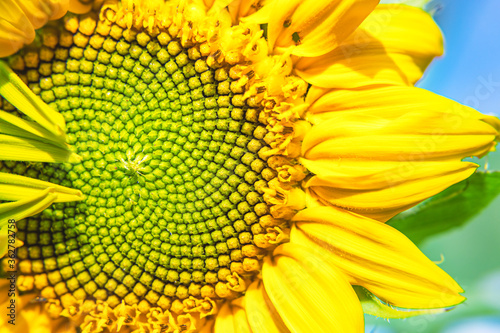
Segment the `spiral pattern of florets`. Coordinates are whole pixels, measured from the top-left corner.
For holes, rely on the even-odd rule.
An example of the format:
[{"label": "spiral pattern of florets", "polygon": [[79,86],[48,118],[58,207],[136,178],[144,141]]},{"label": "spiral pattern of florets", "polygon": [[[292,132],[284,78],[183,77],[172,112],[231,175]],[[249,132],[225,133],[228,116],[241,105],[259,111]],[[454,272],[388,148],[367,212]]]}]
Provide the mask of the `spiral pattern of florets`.
[{"label": "spiral pattern of florets", "polygon": [[[39,49],[26,51],[11,59],[12,66],[27,80],[31,89],[66,119],[68,142],[83,159],[78,164],[27,164],[20,162],[3,162],[0,171],[20,174],[80,190],[86,198],[80,202],[55,204],[36,217],[18,222],[18,237],[27,245],[19,250],[20,267],[22,274],[33,274],[36,288],[50,287],[58,297],[70,292],[79,299],[92,298],[117,304],[121,298],[129,305],[145,299],[151,304],[159,303],[161,297],[184,299],[190,296],[214,297],[218,282],[227,283],[227,277],[235,273],[244,274],[259,268],[252,243],[253,235],[263,233],[258,219],[269,212],[261,191],[276,174],[258,154],[267,144],[263,139],[267,131],[258,119],[260,110],[247,104],[243,96],[244,87],[231,77],[231,65],[209,66],[196,45],[188,48],[164,32],[152,38],[146,33],[123,33],[121,28],[113,26],[109,36],[74,34],[46,29]],[[9,109],[8,103],[4,101],[4,108]],[[219,295],[228,292],[216,290]]]}]

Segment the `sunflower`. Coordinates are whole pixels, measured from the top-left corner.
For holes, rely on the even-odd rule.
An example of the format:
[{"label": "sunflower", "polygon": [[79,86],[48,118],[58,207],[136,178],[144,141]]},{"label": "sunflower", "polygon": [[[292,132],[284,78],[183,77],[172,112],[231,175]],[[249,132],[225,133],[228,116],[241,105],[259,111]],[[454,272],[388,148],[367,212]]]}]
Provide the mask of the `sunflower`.
[{"label": "sunflower", "polygon": [[[291,1],[279,0],[108,0],[104,1],[10,0],[0,4],[0,94],[0,208],[2,271],[10,279],[0,287],[2,310],[14,299],[17,308],[16,327],[7,323],[12,317],[1,315],[1,331],[54,332],[128,332],[363,332],[363,313],[377,314],[372,307],[361,305],[360,298],[369,297],[392,318],[445,311],[463,301],[461,287],[402,234],[383,222],[471,175],[478,166],[462,158],[483,155],[494,149],[500,126],[499,120],[413,86],[433,58],[442,53],[441,33],[427,12],[405,5],[380,5],[374,0]],[[14,282],[17,297],[8,296]]]}]

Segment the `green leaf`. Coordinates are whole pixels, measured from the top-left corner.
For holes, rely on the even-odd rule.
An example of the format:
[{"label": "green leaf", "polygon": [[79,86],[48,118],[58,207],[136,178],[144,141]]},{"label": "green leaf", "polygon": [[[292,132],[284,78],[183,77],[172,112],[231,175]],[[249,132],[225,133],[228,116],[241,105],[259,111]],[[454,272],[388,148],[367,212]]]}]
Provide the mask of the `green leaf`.
[{"label": "green leaf", "polygon": [[419,315],[429,314],[433,314],[442,313],[450,310],[450,308],[428,309],[417,310],[415,309],[406,309],[394,307],[389,305],[385,303],[370,292],[366,289],[360,286],[353,286],[353,290],[354,289],[359,299],[363,309],[363,312],[370,315],[387,319],[399,319],[411,317]]},{"label": "green leaf", "polygon": [[500,194],[500,172],[477,172],[465,180],[452,186],[444,191],[438,194],[416,206],[392,218],[388,223],[390,225],[402,232],[416,244],[420,243],[428,237],[444,232],[462,225],[482,211],[496,196]]}]

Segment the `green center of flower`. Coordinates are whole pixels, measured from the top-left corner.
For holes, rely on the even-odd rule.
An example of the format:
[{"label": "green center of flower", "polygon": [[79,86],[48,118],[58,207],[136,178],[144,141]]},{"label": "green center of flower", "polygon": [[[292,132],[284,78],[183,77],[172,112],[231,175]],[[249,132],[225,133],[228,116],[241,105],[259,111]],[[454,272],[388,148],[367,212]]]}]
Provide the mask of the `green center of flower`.
[{"label": "green center of flower", "polygon": [[240,271],[245,257],[241,247],[252,242],[253,234],[262,233],[258,218],[269,211],[260,191],[274,175],[257,153],[267,144],[262,140],[267,131],[258,121],[259,110],[248,107],[243,98],[244,90],[230,76],[231,67],[224,64],[212,69],[194,47],[184,49],[179,42],[163,33],[155,38],[141,32],[135,36],[84,36],[78,32],[68,44],[62,32],[57,43],[49,47],[46,36],[40,48],[12,59],[12,63],[21,61],[31,89],[47,103],[63,115],[67,124],[68,142],[83,159],[79,164],[29,164],[5,161],[1,171],[16,173],[81,190],[85,198],[80,202],[54,204],[38,216],[18,222],[19,238],[27,245],[18,252],[21,271],[26,274],[46,274],[48,283],[59,297],[69,291],[81,299],[90,297],[106,300],[113,294],[131,305],[144,298],[154,305],[161,295],[182,299],[212,293],[214,288],[202,293],[203,286],[214,286],[232,273]]}]

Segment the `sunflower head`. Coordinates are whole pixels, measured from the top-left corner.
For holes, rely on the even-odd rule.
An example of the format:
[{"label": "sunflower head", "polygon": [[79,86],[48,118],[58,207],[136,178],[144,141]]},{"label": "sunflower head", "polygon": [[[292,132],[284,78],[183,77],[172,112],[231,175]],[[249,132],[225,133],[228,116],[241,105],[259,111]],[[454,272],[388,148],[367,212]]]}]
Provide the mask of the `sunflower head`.
[{"label": "sunflower head", "polygon": [[[315,332],[330,327],[337,331],[362,330],[362,309],[352,285],[363,287],[382,304],[411,309],[443,309],[462,302],[461,288],[423,255],[407,238],[382,222],[472,174],[475,164],[460,161],[464,156],[481,155],[493,149],[499,128],[497,120],[411,86],[434,55],[441,53],[441,36],[426,13],[406,6],[388,6],[375,10],[358,29],[377,1],[212,1],[114,0],[71,4],[72,12],[38,30],[30,44],[0,63],[0,160],[0,226],[6,217],[17,219],[17,237],[25,244],[17,250],[18,290],[22,295],[38,295],[46,315],[67,326],[67,318],[86,332],[115,331],[188,332],[206,331],[227,332],[240,326],[247,331],[304,331],[309,324]],[[366,28],[387,12],[398,17],[397,26],[413,18],[433,33],[420,38],[421,50],[397,50],[393,29],[377,37]],[[375,56],[383,68],[365,69],[368,57]],[[434,302],[443,294],[448,298],[443,304]],[[7,259],[3,261],[4,272],[11,270]],[[388,60],[384,57],[390,51],[398,55]],[[457,126],[447,125],[452,118]]]},{"label": "sunflower head", "polygon": [[[83,315],[86,328],[102,329],[101,316],[108,308],[117,313],[114,319],[105,322],[103,327],[113,330],[121,325],[118,313],[133,309],[169,318],[185,312],[199,319],[215,313],[218,301],[240,297],[260,270],[262,257],[273,247],[287,239],[282,225],[302,204],[286,205],[289,191],[305,176],[305,169],[292,160],[299,150],[294,122],[304,110],[297,99],[305,94],[306,82],[290,74],[290,58],[269,55],[262,30],[253,24],[231,25],[231,17],[208,15],[200,5],[158,1],[106,3],[98,12],[81,15],[67,14],[63,19],[64,24],[47,26],[40,30],[34,44],[9,58],[9,64],[41,99],[65,118],[67,142],[82,160],[75,163],[52,164],[6,161],[1,164],[2,172],[23,175],[82,191],[83,201],[59,202],[46,209],[39,216],[18,221],[18,236],[27,245],[19,249],[20,291],[39,290],[42,297],[50,300],[50,314],[56,318],[63,313],[75,318]],[[1,105],[7,111],[15,112],[15,107],[3,98]],[[100,310],[88,313],[90,301]],[[138,320],[124,324],[147,325]],[[149,321],[152,330],[158,323]]]}]

